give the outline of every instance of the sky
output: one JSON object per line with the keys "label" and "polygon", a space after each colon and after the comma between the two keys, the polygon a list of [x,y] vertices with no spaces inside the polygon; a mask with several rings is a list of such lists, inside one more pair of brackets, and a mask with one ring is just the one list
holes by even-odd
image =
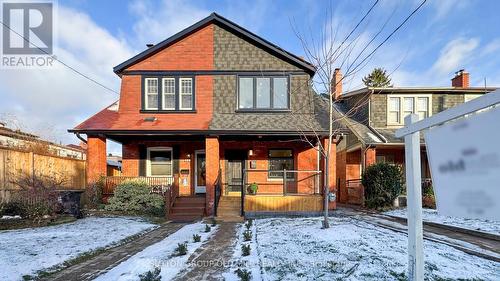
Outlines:
{"label": "sky", "polygon": [[[54,52],[56,57],[118,93],[120,88],[120,78],[113,73],[112,68],[145,49],[147,43],[158,43],[215,11],[219,14],[281,47],[297,55],[307,57],[297,33],[310,43],[329,42],[339,43],[377,0],[358,1],[336,0],[271,1],[267,0],[243,1],[234,0],[198,1],[161,0],[157,1],[91,0],[67,0],[58,2],[55,18],[56,40]],[[450,86],[455,71],[463,68],[470,72],[472,86],[500,86],[500,35],[498,28],[500,21],[496,11],[500,10],[500,1],[474,0],[428,0],[417,13],[367,60],[361,69],[344,82],[344,90],[351,90],[362,87],[361,79],[375,67],[383,67],[390,74],[394,86]],[[59,65],[51,69],[8,70],[0,68],[0,118],[10,126],[32,132],[50,140],[66,144],[80,142],[75,136],[66,131],[118,99],[118,95],[90,81]],[[364,54],[368,53],[387,37],[423,0],[380,0],[354,35],[347,42],[353,43],[353,53],[359,52],[371,39],[376,37]],[[338,36],[334,38],[324,38],[321,34],[334,29]],[[120,153],[120,146],[111,144],[108,148],[111,153]]]}

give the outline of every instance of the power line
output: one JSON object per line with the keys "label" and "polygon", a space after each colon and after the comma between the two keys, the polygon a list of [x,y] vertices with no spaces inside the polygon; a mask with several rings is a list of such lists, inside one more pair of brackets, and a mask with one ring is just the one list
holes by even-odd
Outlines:
{"label": "power line", "polygon": [[120,94],[116,91],[85,74],[73,67],[67,64],[61,60],[59,59],[54,55],[49,54],[49,53],[35,44],[31,42],[26,38],[22,35],[12,29],[6,24],[2,21],[0,19],[0,23],[11,31],[13,32],[20,37],[25,41],[47,55],[48,55],[58,62],[72,71],[77,74],[92,82],[113,93],[118,95]]}

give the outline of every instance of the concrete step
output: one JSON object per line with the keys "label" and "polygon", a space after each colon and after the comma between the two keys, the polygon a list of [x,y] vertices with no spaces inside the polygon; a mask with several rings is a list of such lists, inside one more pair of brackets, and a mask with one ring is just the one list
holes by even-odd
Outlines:
{"label": "concrete step", "polygon": [[221,196],[220,199],[220,201],[241,201],[241,197],[233,196]]}
{"label": "concrete step", "polygon": [[197,202],[181,201],[182,202],[175,201],[173,206],[176,207],[205,207],[205,203],[204,202],[202,203]]}
{"label": "concrete step", "polygon": [[173,206],[170,212],[172,214],[188,214],[203,215],[205,212],[205,208],[203,207],[177,207]]}
{"label": "concrete step", "polygon": [[220,202],[219,201],[218,206],[228,206],[226,207],[234,206],[238,207],[241,206],[241,202]]}
{"label": "concrete step", "polygon": [[174,222],[192,222],[201,220],[204,217],[201,215],[195,215],[177,214],[169,214],[168,219]]}
{"label": "concrete step", "polygon": [[238,214],[239,215],[233,215],[217,216],[216,220],[218,221],[225,222],[243,222],[244,220],[244,218]]}
{"label": "concrete step", "polygon": [[182,202],[199,203],[205,203],[205,197],[195,196],[180,196],[175,199],[176,202]]}

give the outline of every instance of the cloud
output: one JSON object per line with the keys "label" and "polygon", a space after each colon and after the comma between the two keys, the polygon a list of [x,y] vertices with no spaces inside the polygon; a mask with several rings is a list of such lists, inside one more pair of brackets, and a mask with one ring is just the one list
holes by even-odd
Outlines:
{"label": "cloud", "polygon": [[472,38],[468,39],[464,38],[459,38],[453,40],[446,45],[441,51],[440,56],[436,62],[431,69],[439,74],[448,73],[457,69],[464,66],[470,59],[479,45],[479,38]]}
{"label": "cloud", "polygon": [[[66,131],[118,98],[116,94],[111,93],[59,64],[57,66],[50,69],[0,70],[0,93],[3,101],[0,105],[1,118],[6,118],[8,122],[16,119],[17,123],[24,124],[23,129],[33,132],[51,140],[67,143],[78,140]],[[132,52],[125,42],[119,40],[95,23],[84,13],[59,5],[56,24],[58,39],[54,53],[61,60],[105,85],[119,91],[119,78],[112,73],[112,67],[131,56]]]}

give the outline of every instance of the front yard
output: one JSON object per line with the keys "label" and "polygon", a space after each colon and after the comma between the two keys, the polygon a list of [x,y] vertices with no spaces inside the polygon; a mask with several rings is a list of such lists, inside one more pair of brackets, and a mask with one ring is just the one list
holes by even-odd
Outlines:
{"label": "front yard", "polygon": [[16,230],[0,231],[0,263],[2,267],[0,274],[0,280],[22,280],[23,276],[34,275],[41,271],[53,270],[70,260],[93,251],[114,245],[131,236],[155,227],[155,225],[144,220],[136,218],[118,217],[90,217],[70,223],[54,226]]}
{"label": "front yard", "polygon": [[[331,227],[326,230],[321,230],[321,218],[295,218],[291,219],[279,218],[255,220],[251,228],[253,237],[251,242],[243,242],[242,233],[246,227],[242,225],[230,270],[225,274],[226,280],[240,280],[235,272],[238,268],[251,272],[253,280],[406,280],[407,260],[407,235],[382,228],[349,217],[331,217],[330,221]],[[424,245],[426,280],[500,280],[500,264],[470,255],[445,245],[425,240]],[[241,247],[245,244],[251,244],[251,254],[243,258]]]}

